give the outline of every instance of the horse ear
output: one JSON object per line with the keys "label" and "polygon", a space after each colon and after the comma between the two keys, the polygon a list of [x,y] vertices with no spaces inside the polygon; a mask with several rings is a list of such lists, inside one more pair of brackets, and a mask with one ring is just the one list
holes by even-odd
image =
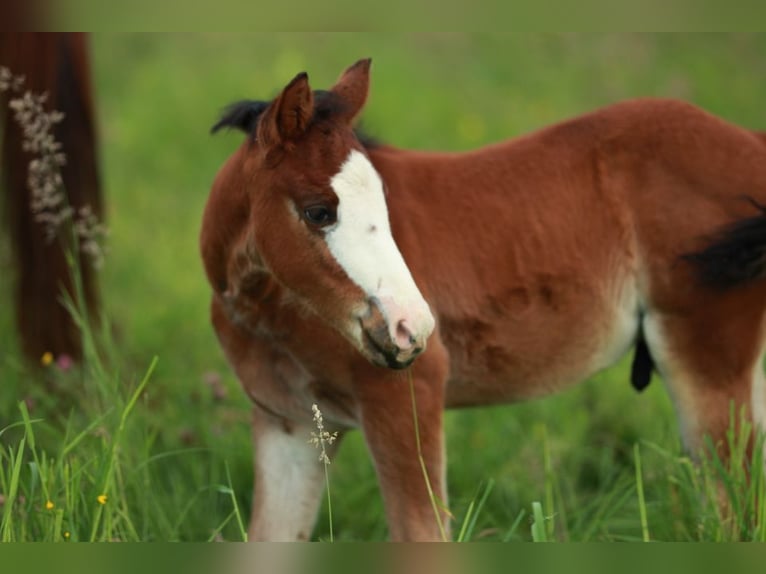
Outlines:
{"label": "horse ear", "polygon": [[304,133],[313,114],[313,94],[308,81],[308,75],[304,72],[299,74],[284,88],[282,92],[271,104],[265,112],[258,126],[256,138],[262,145],[273,146],[295,140]]}
{"label": "horse ear", "polygon": [[371,58],[367,58],[358,61],[347,69],[340,77],[334,86],[331,91],[341,97],[346,103],[347,107],[341,115],[350,122],[354,120],[360,113],[366,101],[369,90]]}

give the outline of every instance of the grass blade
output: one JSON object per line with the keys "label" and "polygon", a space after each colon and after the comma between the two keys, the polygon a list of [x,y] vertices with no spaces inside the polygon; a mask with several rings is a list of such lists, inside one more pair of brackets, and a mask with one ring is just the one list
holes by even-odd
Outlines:
{"label": "grass blade", "polygon": [[634,446],[634,455],[636,479],[641,527],[642,531],[642,538],[644,542],[649,542],[650,538],[648,526],[646,503],[644,492],[640,451],[640,446],[637,442]]}
{"label": "grass blade", "polygon": [[539,501],[532,502],[533,518],[531,529],[532,538],[534,542],[548,542],[548,539],[542,505]]}

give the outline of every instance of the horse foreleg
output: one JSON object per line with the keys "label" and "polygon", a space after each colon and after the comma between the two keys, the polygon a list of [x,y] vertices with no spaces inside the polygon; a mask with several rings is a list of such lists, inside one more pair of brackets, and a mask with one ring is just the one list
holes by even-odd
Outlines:
{"label": "horse foreleg", "polygon": [[[255,452],[255,480],[252,513],[248,536],[250,541],[287,541],[308,540],[311,536],[323,490],[325,476],[323,465],[319,458],[319,451],[309,442],[312,431],[316,431],[309,416],[306,422],[298,423],[270,414],[255,405],[253,419],[253,432]],[[332,457],[338,447],[338,440],[331,445],[326,445],[327,457]]]}
{"label": "horse foreleg", "polygon": [[[442,422],[444,386],[411,373],[395,373],[382,376],[359,385],[363,431],[374,461],[383,497],[391,539],[395,541],[437,541],[449,538],[449,518],[445,510],[447,502],[444,445]],[[411,390],[414,392],[414,413]],[[415,417],[419,425],[416,433]]]}

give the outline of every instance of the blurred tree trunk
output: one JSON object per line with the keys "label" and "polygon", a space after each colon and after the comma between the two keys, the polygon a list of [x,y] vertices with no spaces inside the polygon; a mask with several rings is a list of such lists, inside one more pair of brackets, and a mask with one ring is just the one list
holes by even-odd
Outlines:
{"label": "blurred tree trunk", "polygon": [[[81,336],[60,300],[63,288],[72,293],[72,280],[60,243],[47,240],[44,227],[34,219],[30,206],[30,191],[27,185],[27,171],[31,156],[21,149],[22,133],[5,101],[0,114],[0,126],[2,130],[2,155],[0,161],[2,193],[6,198],[5,214],[16,271],[14,289],[16,320],[22,351],[29,360],[37,362],[44,353],[67,354],[76,360],[82,356]],[[55,126],[54,136],[62,145],[67,161],[61,173],[69,203],[75,210],[88,204],[101,219],[103,209],[97,161],[97,146],[87,38],[84,34],[54,33],[1,33],[0,38],[0,65],[9,68],[13,74],[25,76],[25,89],[37,93],[48,92],[48,107],[64,113],[64,120]],[[84,290],[91,317],[96,315],[99,300],[96,274],[87,260],[80,255]]]}

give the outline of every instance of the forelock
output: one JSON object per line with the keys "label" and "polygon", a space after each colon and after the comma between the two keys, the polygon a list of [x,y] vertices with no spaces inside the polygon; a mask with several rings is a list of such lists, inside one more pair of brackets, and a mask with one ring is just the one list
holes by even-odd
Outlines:
{"label": "forelock", "polygon": [[[256,133],[260,119],[271,103],[267,101],[257,100],[242,100],[231,104],[224,109],[218,121],[212,127],[210,132],[214,134],[223,129],[235,129],[252,136]],[[330,125],[336,117],[346,110],[347,105],[342,98],[333,92],[317,89],[314,93],[314,108],[312,117],[309,125],[323,124]],[[357,128],[353,132],[365,148],[373,148],[379,144],[376,140],[366,135],[361,129]]]}

